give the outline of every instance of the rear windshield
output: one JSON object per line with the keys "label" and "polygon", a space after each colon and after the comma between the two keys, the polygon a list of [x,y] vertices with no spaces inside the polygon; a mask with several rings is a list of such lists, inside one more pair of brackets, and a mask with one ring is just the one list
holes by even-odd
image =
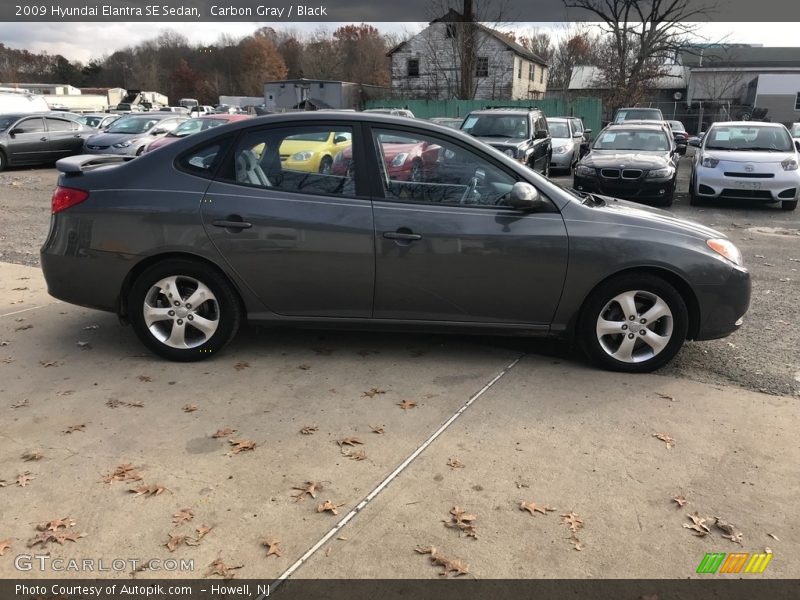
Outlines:
{"label": "rear windshield", "polygon": [[550,132],[552,138],[569,138],[570,136],[568,124],[565,122],[558,122],[548,121],[548,125]]}
{"label": "rear windshield", "polygon": [[666,151],[670,149],[670,142],[665,133],[657,131],[623,130],[602,132],[594,144],[594,149],[599,150],[623,150],[646,151]]}
{"label": "rear windshield", "polygon": [[784,127],[756,126],[718,126],[714,125],[704,138],[705,148],[712,150],[757,151],[774,151],[787,152],[792,150],[793,146],[791,138]]}

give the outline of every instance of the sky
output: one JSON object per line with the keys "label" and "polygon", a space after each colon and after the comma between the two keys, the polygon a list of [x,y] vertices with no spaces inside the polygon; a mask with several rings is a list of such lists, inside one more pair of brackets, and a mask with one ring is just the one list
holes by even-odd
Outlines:
{"label": "sky", "polygon": [[[10,47],[37,52],[46,51],[51,54],[61,54],[69,59],[84,62],[154,37],[163,29],[172,29],[186,35],[190,42],[200,44],[214,43],[221,33],[219,23],[206,22],[189,24],[177,23],[11,23],[2,22],[0,26],[0,42]],[[699,24],[700,32],[706,41],[720,41],[757,44],[768,46],[800,46],[797,23],[727,23],[717,22]],[[225,23],[225,32],[235,37],[248,35],[261,26],[293,29],[299,33],[312,32],[322,27],[333,31],[341,23],[297,23],[290,26],[266,23]],[[385,23],[371,23],[383,32],[402,33],[419,31],[425,24],[420,23]],[[517,23],[503,26],[503,30],[514,29],[525,30],[534,28],[549,29],[556,33],[563,28],[564,24],[544,23]]]}

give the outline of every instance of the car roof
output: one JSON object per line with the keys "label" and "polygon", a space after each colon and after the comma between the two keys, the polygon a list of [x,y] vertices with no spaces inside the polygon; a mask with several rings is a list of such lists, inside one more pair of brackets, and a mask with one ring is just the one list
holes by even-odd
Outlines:
{"label": "car roof", "polygon": [[645,131],[656,131],[665,132],[665,125],[658,121],[626,121],[622,123],[616,123],[608,125],[605,129],[612,130],[623,130],[621,129],[629,130],[631,129]]}
{"label": "car roof", "polygon": [[528,108],[523,107],[519,108],[495,107],[497,108],[487,108],[470,111],[469,115],[476,114],[514,114],[518,113],[527,115],[531,113],[542,113],[541,109],[535,108],[536,107]]}
{"label": "car roof", "polygon": [[756,127],[775,127],[779,128],[784,127],[781,123],[758,121],[726,121],[722,122],[715,122],[710,126],[733,126]]}
{"label": "car roof", "polygon": [[566,117],[546,117],[546,120],[548,123],[553,122],[566,122],[570,119]]}

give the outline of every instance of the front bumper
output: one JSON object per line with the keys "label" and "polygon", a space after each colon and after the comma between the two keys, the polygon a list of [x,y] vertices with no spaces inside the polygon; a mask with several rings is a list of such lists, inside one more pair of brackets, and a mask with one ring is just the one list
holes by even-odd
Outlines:
{"label": "front bumper", "polygon": [[668,196],[674,192],[675,184],[675,178],[661,179],[647,179],[643,178],[630,180],[618,179],[605,179],[599,176],[593,177],[582,177],[575,174],[573,184],[574,188],[580,191],[597,193],[614,197],[631,200],[658,200]]}
{"label": "front bumper", "polygon": [[745,270],[730,267],[730,273],[728,277],[723,283],[707,285],[699,284],[694,286],[700,309],[700,320],[699,327],[694,339],[700,341],[725,337],[738,330],[742,323],[742,319],[749,308],[751,293],[751,285],[750,274]]}
{"label": "front bumper", "polygon": [[[758,169],[751,173],[739,173],[743,169],[739,166],[731,163],[721,164],[714,168],[699,166],[695,169],[694,183],[695,187],[694,192],[698,197],[737,200],[760,200],[766,202],[776,202],[784,200],[796,200],[800,194],[800,171],[784,171],[778,166],[763,167],[757,164]],[[739,176],[726,175],[725,172],[739,174]]]}

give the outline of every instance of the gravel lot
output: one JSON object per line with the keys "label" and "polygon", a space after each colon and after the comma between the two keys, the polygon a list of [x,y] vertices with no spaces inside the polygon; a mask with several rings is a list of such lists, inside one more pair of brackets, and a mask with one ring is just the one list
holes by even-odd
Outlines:
{"label": "gravel lot", "polygon": [[[685,158],[680,170],[679,190],[671,212],[716,228],[725,233],[740,247],[753,277],[753,295],[750,310],[740,331],[726,339],[699,343],[688,343],[672,364],[660,372],[710,383],[731,383],[753,390],[779,395],[800,395],[800,317],[794,309],[800,288],[800,226],[797,212],[780,211],[775,205],[759,205],[723,204],[698,208],[688,206],[687,190],[690,166]],[[49,222],[49,199],[58,173],[52,168],[35,169],[13,169],[0,173],[0,261],[33,266],[38,265],[38,250],[47,233]],[[537,353],[561,353],[555,344],[525,342],[527,348]],[[518,347],[521,342],[501,339],[476,339],[473,343]],[[569,185],[571,178],[558,177],[557,182]]]}

